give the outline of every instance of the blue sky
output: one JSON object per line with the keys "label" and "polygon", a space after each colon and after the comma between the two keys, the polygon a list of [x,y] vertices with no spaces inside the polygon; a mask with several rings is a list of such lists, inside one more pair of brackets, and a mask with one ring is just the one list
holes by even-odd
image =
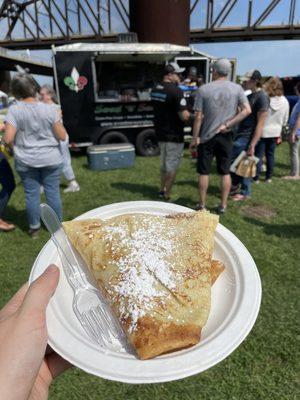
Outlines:
{"label": "blue sky", "polygon": [[195,46],[199,51],[203,51],[217,57],[222,57],[237,58],[237,73],[242,74],[252,69],[259,69],[263,75],[289,76],[300,75],[300,40],[286,40],[284,41],[250,42],[220,43],[207,43],[199,44]]}

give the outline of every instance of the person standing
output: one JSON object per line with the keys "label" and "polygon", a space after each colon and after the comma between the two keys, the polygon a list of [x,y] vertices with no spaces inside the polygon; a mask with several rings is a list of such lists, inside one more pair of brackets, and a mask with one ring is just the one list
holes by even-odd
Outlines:
{"label": "person standing", "polygon": [[176,176],[177,170],[180,164],[184,147],[184,123],[190,119],[190,113],[188,110],[187,102],[184,97],[183,92],[178,86],[180,82],[180,74],[186,69],[179,67],[177,63],[171,63],[165,66],[163,79],[162,83],[155,86],[151,93],[151,98],[154,109],[154,122],[156,134],[159,142],[161,164],[160,168],[161,174],[161,184],[159,194],[160,197],[167,201],[170,199],[171,190]]}
{"label": "person standing", "polygon": [[[66,140],[60,142],[60,147],[62,155],[63,161],[63,166],[62,171],[65,177],[68,182],[68,185],[66,189],[64,189],[64,193],[72,192],[76,192],[80,190],[80,187],[75,177],[71,162],[71,156],[69,148],[69,137],[68,134]],[[60,116],[62,117],[61,109],[57,101],[56,94],[53,88],[49,85],[43,85],[40,90],[41,99],[44,103],[48,104],[52,104],[56,105],[58,111]]]}
{"label": "person standing", "polygon": [[[1,187],[0,196],[0,231],[8,232],[15,229],[15,225],[4,220],[3,215],[6,208],[8,202],[15,188],[15,182],[13,172],[7,159],[6,158],[6,150],[4,146],[2,151],[0,146],[0,183]],[[7,108],[8,104],[8,96],[4,92],[0,91],[0,109],[1,111]],[[2,145],[2,133],[4,133],[5,127],[4,118],[5,120],[5,116],[3,113],[0,117],[4,117],[0,119],[0,145]]]}
{"label": "person standing", "polygon": [[249,115],[251,111],[248,101],[241,86],[234,83],[228,80],[228,76],[231,72],[231,64],[229,60],[225,59],[220,59],[212,65],[212,74],[213,82],[207,84],[202,86],[197,93],[194,107],[195,113],[195,118],[193,128],[193,138],[189,148],[192,150],[198,145],[198,151],[197,170],[199,174],[199,190],[200,202],[195,209],[201,210],[205,209],[207,191],[209,184],[209,176],[211,169],[212,159],[216,156],[218,174],[221,175],[221,203],[217,208],[217,212],[221,214],[225,212],[227,205],[227,200],[231,184],[229,169],[231,160],[233,127]]}
{"label": "person standing", "polygon": [[[264,90],[262,90],[261,83],[262,78],[261,73],[257,70],[253,70],[246,73],[241,79],[244,88],[252,92],[247,96],[251,107],[252,111],[241,123],[238,128],[234,141],[232,155],[232,160],[236,159],[242,151],[247,151],[248,156],[254,156],[255,152],[255,148],[262,135],[264,126],[268,115],[270,101],[268,96]],[[232,186],[231,188],[232,200],[237,201],[246,200],[251,197],[251,188],[252,178],[244,178],[232,173]]]}
{"label": "person standing", "polygon": [[20,176],[25,190],[26,208],[29,225],[29,235],[34,238],[38,236],[40,225],[40,187],[43,185],[47,202],[54,210],[61,221],[62,217],[62,209],[59,188],[62,159],[61,153],[59,147],[59,140],[66,140],[67,134],[61,122],[55,106],[42,103],[37,100],[38,88],[34,79],[28,74],[22,74],[18,73],[12,80],[11,85],[11,91],[15,98],[20,101],[10,107],[6,119],[4,141],[8,144],[13,144],[16,170]]}
{"label": "person standing", "polygon": [[289,124],[291,131],[288,139],[290,147],[290,154],[291,170],[290,175],[284,177],[281,179],[290,180],[300,180],[299,169],[299,159],[300,137],[300,82],[298,82],[295,88],[296,95],[298,96],[298,100],[293,109],[289,120]]}
{"label": "person standing", "polygon": [[258,184],[263,160],[264,154],[266,158],[266,174],[265,181],[269,183],[271,182],[274,167],[276,143],[281,136],[283,126],[287,124],[289,115],[289,104],[283,93],[283,86],[281,80],[276,77],[272,77],[264,84],[264,89],[270,98],[270,106],[263,130],[261,138],[256,145],[255,154],[259,159],[257,166],[257,173],[254,179]]}
{"label": "person standing", "polygon": [[9,163],[6,158],[4,154],[0,151],[0,184],[2,187],[0,193],[0,231],[8,232],[15,229],[15,225],[4,220],[3,215],[6,208],[8,202],[15,188],[15,182],[13,173]]}

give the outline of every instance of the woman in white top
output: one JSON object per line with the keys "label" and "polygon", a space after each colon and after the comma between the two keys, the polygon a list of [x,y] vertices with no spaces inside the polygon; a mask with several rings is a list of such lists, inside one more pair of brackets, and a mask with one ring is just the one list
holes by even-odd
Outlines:
{"label": "woman in white top", "polygon": [[266,160],[266,182],[271,182],[274,167],[276,142],[281,137],[282,127],[287,124],[289,115],[289,104],[287,100],[283,95],[283,86],[281,81],[278,77],[273,77],[268,80],[264,86],[264,88],[270,98],[270,105],[267,118],[263,130],[262,136],[255,149],[255,155],[259,158],[259,162],[257,166],[257,176],[253,179],[258,182],[261,171],[263,157],[265,154]]}
{"label": "woman in white top", "polygon": [[11,90],[14,97],[18,100],[16,104],[10,106],[6,119],[6,123],[4,141],[8,144],[13,144],[16,169],[21,178],[25,191],[26,207],[29,225],[29,233],[33,238],[37,237],[40,227],[40,187],[43,185],[47,202],[55,211],[60,219],[62,218],[62,209],[59,188],[62,159],[61,153],[59,145],[60,140],[66,140],[67,134],[61,122],[55,106],[42,103],[37,100],[37,94],[38,88],[36,83],[32,77],[28,74],[17,74],[13,79],[11,83]]}

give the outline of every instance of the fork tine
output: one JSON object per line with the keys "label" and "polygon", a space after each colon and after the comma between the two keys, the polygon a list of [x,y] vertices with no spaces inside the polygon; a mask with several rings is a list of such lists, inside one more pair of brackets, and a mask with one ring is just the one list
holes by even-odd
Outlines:
{"label": "fork tine", "polygon": [[90,337],[91,336],[94,340],[94,341],[103,346],[103,341],[101,335],[98,334],[95,330],[92,323],[91,323],[87,313],[83,312],[81,315],[81,317],[86,327],[86,330]]}
{"label": "fork tine", "polygon": [[110,330],[106,320],[105,322],[105,318],[102,318],[103,315],[96,309],[100,308],[98,307],[90,310],[90,315],[93,319],[94,322],[97,327],[107,339],[108,338],[110,337]]}
{"label": "fork tine", "polygon": [[120,333],[122,337],[123,336],[124,336],[120,323],[116,321],[113,315],[108,312],[99,305],[99,306],[95,307],[100,311],[100,313],[108,324],[110,334],[116,339],[119,339]]}
{"label": "fork tine", "polygon": [[111,320],[109,312],[107,312],[106,308],[101,306],[102,305],[99,305],[94,309],[99,316],[100,314],[102,319],[103,318],[107,326],[110,327]]}

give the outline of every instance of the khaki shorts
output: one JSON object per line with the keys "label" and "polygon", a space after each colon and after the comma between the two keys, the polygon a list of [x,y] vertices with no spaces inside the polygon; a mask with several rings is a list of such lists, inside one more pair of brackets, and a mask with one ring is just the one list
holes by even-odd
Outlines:
{"label": "khaki shorts", "polygon": [[161,172],[175,172],[179,166],[181,161],[182,156],[184,147],[184,143],[166,142],[159,142],[160,152],[160,157],[161,163],[160,168]]}

